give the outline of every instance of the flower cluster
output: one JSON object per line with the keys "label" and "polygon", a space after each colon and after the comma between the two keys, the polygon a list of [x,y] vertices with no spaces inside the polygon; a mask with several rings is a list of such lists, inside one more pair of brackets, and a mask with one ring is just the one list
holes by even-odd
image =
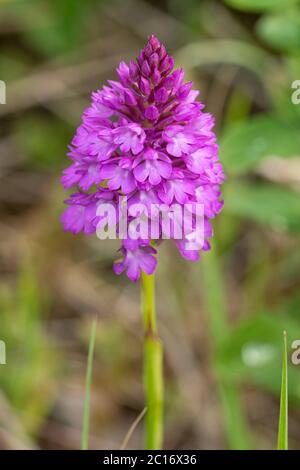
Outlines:
{"label": "flower cluster", "polygon": [[[220,185],[225,179],[222,166],[219,161],[215,134],[212,130],[214,123],[212,116],[202,111],[204,106],[196,100],[199,91],[192,90],[192,82],[184,83],[184,74],[182,69],[173,70],[174,60],[155,36],[151,36],[136,61],[131,61],[129,65],[122,61],[117,68],[118,81],[110,81],[101,89],[92,94],[91,104],[83,114],[82,121],[71,143],[68,155],[73,163],[63,172],[62,183],[65,189],[75,186],[77,190],[65,201],[68,206],[62,216],[63,229],[76,233],[82,231],[89,235],[96,231],[99,220],[97,209],[100,204],[108,203],[117,208],[120,203],[120,196],[126,196],[129,205],[133,203],[170,205],[176,203],[180,205],[199,203],[204,206],[204,242],[201,248],[205,250],[209,249],[208,239],[213,235],[209,220],[217,215],[223,206],[220,200]],[[134,282],[139,278],[141,270],[150,275],[156,268],[156,251],[149,238],[133,239],[129,236],[122,240],[120,251],[123,257],[113,265],[116,274],[126,271],[129,278]],[[182,256],[195,262],[199,256],[199,250],[187,250],[187,236],[174,240]],[[190,236],[194,235],[192,226]],[[134,213],[128,217],[135,218]]]}

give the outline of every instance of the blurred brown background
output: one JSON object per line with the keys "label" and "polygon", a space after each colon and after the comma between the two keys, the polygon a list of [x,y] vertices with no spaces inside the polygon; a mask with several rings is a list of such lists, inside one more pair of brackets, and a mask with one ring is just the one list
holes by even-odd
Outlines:
{"label": "blurred brown background", "polygon": [[[274,448],[276,444],[281,368],[282,330],[288,331],[289,363],[292,339],[300,339],[299,303],[300,163],[299,105],[291,104],[292,82],[300,77],[300,5],[296,0],[230,0],[226,1],[176,0],[73,1],[69,0],[2,1],[0,5],[0,77],[7,85],[6,104],[0,105],[0,229],[0,339],[6,342],[7,365],[0,365],[0,448],[76,449],[80,447],[85,370],[91,319],[97,314],[98,322],[92,393],[91,447],[97,449],[118,449],[132,423],[144,407],[142,384],[142,325],[139,307],[139,286],[113,274],[112,267],[118,243],[64,233],[58,221],[66,195],[60,185],[61,170],[69,164],[66,155],[67,147],[93,90],[101,87],[108,78],[115,78],[115,68],[120,60],[134,58],[152,32],[174,53],[176,65],[185,67],[187,81],[193,79],[207,110],[215,114],[221,149],[221,156],[228,178],[224,191],[225,209],[214,226],[216,235],[212,252],[203,256],[199,265],[183,261],[169,242],[161,247],[157,275],[157,303],[160,331],[165,350],[165,449]],[[300,366],[290,365],[290,447],[300,448]],[[140,422],[129,443],[129,448],[142,448],[142,426]]]}

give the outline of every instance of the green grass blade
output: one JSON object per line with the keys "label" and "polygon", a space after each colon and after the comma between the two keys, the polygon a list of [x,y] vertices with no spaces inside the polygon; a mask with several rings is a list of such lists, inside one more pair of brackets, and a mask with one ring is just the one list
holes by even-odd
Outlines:
{"label": "green grass blade", "polygon": [[91,388],[92,376],[93,360],[95,344],[96,334],[97,321],[95,319],[92,324],[91,332],[90,336],[89,345],[87,365],[85,385],[85,393],[83,413],[83,418],[82,441],[81,450],[88,450],[89,434],[90,405]]}
{"label": "green grass blade", "polygon": [[288,382],[287,359],[287,337],[286,332],[284,332],[283,343],[283,349],[282,372],[281,394],[280,399],[280,413],[279,417],[278,438],[277,450],[288,450]]}

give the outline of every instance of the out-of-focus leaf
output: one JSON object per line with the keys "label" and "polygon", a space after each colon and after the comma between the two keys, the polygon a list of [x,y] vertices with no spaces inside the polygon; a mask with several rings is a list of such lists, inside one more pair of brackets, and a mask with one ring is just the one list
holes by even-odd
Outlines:
{"label": "out-of-focus leaf", "polygon": [[223,0],[228,6],[244,11],[255,12],[259,12],[269,10],[273,10],[277,9],[286,8],[290,5],[296,4],[298,0]]}
{"label": "out-of-focus leaf", "polygon": [[269,86],[272,79],[278,77],[278,71],[281,66],[279,62],[261,48],[251,45],[245,41],[235,40],[223,40],[208,40],[189,44],[179,49],[175,56],[177,62],[187,70],[198,67],[214,64],[230,64],[245,68],[252,71],[261,78],[264,82],[267,76]]}
{"label": "out-of-focus leaf", "polygon": [[[235,382],[245,382],[255,384],[260,386],[279,395],[281,383],[280,367],[282,354],[282,331],[286,329],[291,344],[299,335],[300,323],[292,319],[285,315],[273,315],[264,313],[263,312],[246,319],[237,326],[223,344],[218,353],[217,363],[218,373],[226,378]],[[294,401],[300,401],[300,377],[297,369],[290,364],[289,367],[289,377],[291,397]]]}
{"label": "out-of-focus leaf", "polygon": [[233,181],[227,184],[224,197],[225,201],[225,207],[227,211],[240,217],[253,220],[279,230],[285,230],[296,233],[300,233],[300,196],[294,191],[282,186],[266,183],[241,183]]}
{"label": "out-of-focus leaf", "polygon": [[256,29],[259,36],[267,43],[273,47],[283,51],[298,51],[300,47],[300,16],[299,12],[294,11],[288,12],[285,14],[281,12],[263,16],[256,25]]}
{"label": "out-of-focus leaf", "polygon": [[[222,38],[226,37],[249,41],[252,41],[251,34],[247,27],[243,24],[237,16],[232,12],[221,2],[217,0],[203,0],[201,1],[197,0],[196,4],[188,11],[187,20],[189,26],[196,28],[195,31],[198,37],[200,31],[204,33],[207,37]],[[182,7],[185,8],[185,2],[181,1]]]}
{"label": "out-of-focus leaf", "polygon": [[[101,5],[101,1],[89,0],[83,1],[75,0],[52,0],[52,2],[30,2],[34,4],[34,9],[33,13],[35,20],[30,22],[26,29],[26,37],[34,46],[47,55],[53,55],[73,50],[81,44],[85,36],[90,34],[91,30],[90,25],[90,18],[92,13]],[[15,14],[20,16],[20,10],[16,8]],[[31,17],[27,12],[26,16]]]}
{"label": "out-of-focus leaf", "polygon": [[61,164],[65,163],[64,158],[67,151],[66,143],[70,140],[71,131],[68,125],[64,122],[54,120],[32,114],[25,120],[20,120],[16,125],[15,130],[15,134],[18,144],[26,155],[29,164],[35,167],[42,168],[47,168],[51,170],[58,168]]}
{"label": "out-of-focus leaf", "polygon": [[286,157],[300,155],[300,135],[298,127],[267,115],[263,115],[254,118],[246,122],[237,123],[232,126],[227,128],[222,138],[220,147],[221,159],[227,172],[233,175],[241,174],[255,167],[264,157],[275,156]]}

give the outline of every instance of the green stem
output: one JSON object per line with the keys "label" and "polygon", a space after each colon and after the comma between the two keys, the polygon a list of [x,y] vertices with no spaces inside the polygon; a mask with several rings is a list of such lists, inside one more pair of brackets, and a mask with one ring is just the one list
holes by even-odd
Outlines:
{"label": "green stem", "polygon": [[142,272],[141,293],[141,303],[144,325],[144,389],[147,412],[146,416],[145,435],[145,446],[147,450],[159,450],[162,448],[163,434],[163,372],[162,370],[163,354],[161,342],[158,336],[157,327],[155,305],[155,298],[154,275],[147,275]]}

